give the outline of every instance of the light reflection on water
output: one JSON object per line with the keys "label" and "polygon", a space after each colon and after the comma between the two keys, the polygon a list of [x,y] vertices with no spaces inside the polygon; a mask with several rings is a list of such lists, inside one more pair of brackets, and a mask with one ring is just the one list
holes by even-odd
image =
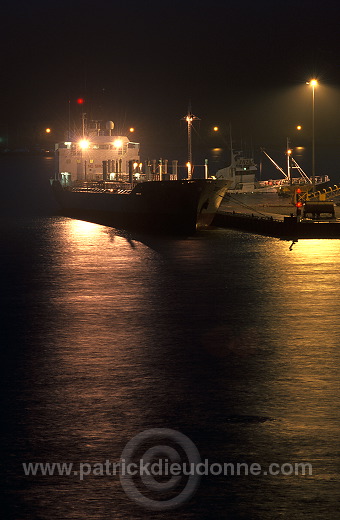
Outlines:
{"label": "light reflection on water", "polygon": [[[226,230],[203,232],[188,240],[161,239],[120,233],[98,225],[69,219],[53,218],[17,223],[7,222],[5,231],[14,244],[9,282],[21,276],[21,284],[10,285],[7,313],[19,306],[22,319],[13,334],[13,374],[6,383],[9,396],[18,389],[8,413],[15,427],[8,426],[6,441],[11,455],[10,504],[21,511],[15,518],[68,519],[150,518],[150,513],[141,510],[126,498],[117,480],[91,476],[80,484],[76,477],[24,478],[20,472],[21,461],[76,461],[97,462],[118,459],[126,442],[145,428],[162,427],[177,429],[190,437],[204,456],[215,461],[286,462],[310,461],[316,469],[312,477],[247,477],[203,480],[195,498],[178,513],[181,518],[252,518],[256,519],[291,518],[336,518],[336,493],[335,480],[339,411],[337,407],[340,329],[336,297],[339,262],[337,240],[301,240],[289,251],[289,242]],[[163,518],[173,517],[173,512],[157,515]],[[30,257],[22,255],[30,243]]]}

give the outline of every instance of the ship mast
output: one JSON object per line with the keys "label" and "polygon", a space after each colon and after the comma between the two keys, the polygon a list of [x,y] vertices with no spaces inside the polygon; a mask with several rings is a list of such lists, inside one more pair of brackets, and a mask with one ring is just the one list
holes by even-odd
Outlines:
{"label": "ship mast", "polygon": [[192,147],[191,136],[192,124],[194,120],[199,120],[199,118],[192,114],[190,110],[189,110],[188,114],[182,119],[187,122],[187,126],[188,148],[188,157],[187,168],[188,174],[187,178],[190,180],[192,177],[193,166],[192,165]]}
{"label": "ship mast", "polygon": [[86,113],[83,112],[82,115],[82,138],[84,141],[85,137],[86,123]]}

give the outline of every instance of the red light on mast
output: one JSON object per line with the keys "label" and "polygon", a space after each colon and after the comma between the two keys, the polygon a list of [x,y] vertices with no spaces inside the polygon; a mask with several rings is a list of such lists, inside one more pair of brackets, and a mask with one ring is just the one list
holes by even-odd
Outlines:
{"label": "red light on mast", "polygon": [[84,104],[84,99],[82,98],[78,98],[77,100],[77,104],[81,105]]}
{"label": "red light on mast", "polygon": [[300,188],[297,188],[295,192],[295,197],[296,201],[295,205],[297,208],[301,208],[303,205],[302,201],[300,199],[302,191]]}

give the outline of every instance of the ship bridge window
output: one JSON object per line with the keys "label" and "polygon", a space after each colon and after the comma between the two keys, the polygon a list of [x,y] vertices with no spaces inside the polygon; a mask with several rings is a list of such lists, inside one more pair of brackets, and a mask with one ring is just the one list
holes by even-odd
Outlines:
{"label": "ship bridge window", "polygon": [[112,145],[110,145],[110,149],[112,149],[116,151],[118,155],[122,155],[123,153],[125,154],[127,150],[127,147],[125,143],[123,146],[124,147],[117,148],[116,146]]}
{"label": "ship bridge window", "polygon": [[99,149],[105,149],[105,150],[109,149],[109,145],[107,144],[101,144],[103,145],[99,145]]}

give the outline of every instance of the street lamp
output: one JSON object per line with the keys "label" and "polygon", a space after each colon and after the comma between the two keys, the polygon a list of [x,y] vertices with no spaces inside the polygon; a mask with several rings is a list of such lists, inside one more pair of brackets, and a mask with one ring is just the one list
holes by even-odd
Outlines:
{"label": "street lamp", "polygon": [[315,191],[315,87],[318,86],[318,81],[315,79],[313,79],[309,82],[306,83],[312,87],[312,187],[314,193]]}

